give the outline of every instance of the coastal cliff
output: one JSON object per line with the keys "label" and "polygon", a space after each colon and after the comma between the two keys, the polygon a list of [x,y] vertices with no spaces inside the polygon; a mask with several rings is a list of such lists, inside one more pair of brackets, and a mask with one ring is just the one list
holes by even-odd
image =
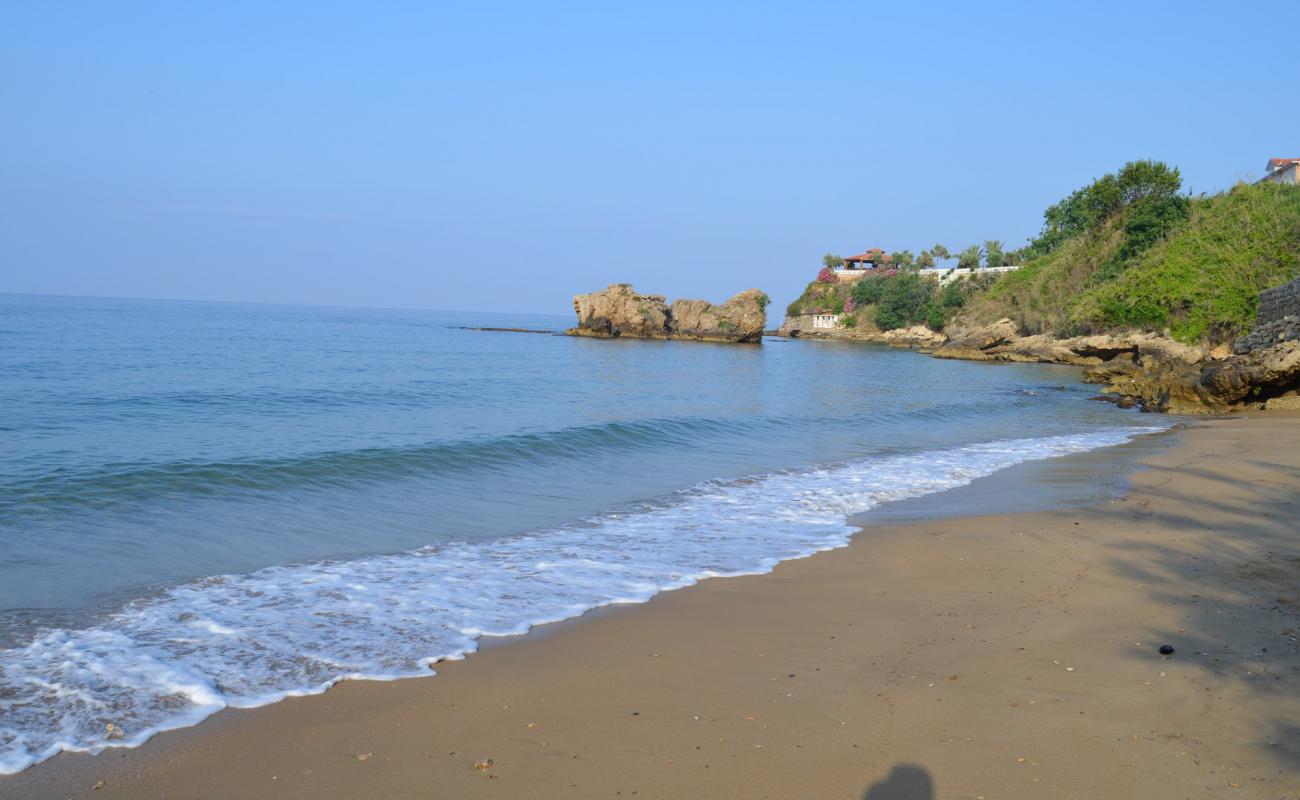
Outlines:
{"label": "coastal cliff", "polygon": [[1262,293],[1256,322],[1250,333],[1237,339],[1231,351],[1224,346],[1190,345],[1150,332],[1126,332],[1059,339],[1044,335],[1020,336],[1016,325],[1007,317],[986,325],[953,330],[945,343],[933,351],[934,357],[991,361],[1059,363],[1084,366],[1083,380],[1099,384],[1122,405],[1175,413],[1212,413],[1248,408],[1300,408],[1300,279]]}
{"label": "coastal cliff", "polygon": [[[1211,413],[1243,408],[1300,406],[1300,187],[1272,183],[1242,184],[1212,196],[1184,194],[1178,170],[1160,162],[1136,161],[1079,189],[1044,210],[1042,232],[1019,250],[1006,252],[996,240],[962,251],[969,264],[1017,263],[1016,269],[980,277],[909,269],[910,253],[902,250],[889,260],[898,267],[866,269],[846,281],[831,268],[836,257],[827,255],[826,266],[789,307],[780,333],[788,336],[855,340],[918,347],[942,358],[988,361],[1061,363],[1085,367],[1084,379],[1098,384],[1121,405],[1181,413]],[[938,245],[921,255],[930,263],[949,252]]]}
{"label": "coastal cliff", "polygon": [[1300,278],[1261,293],[1256,323],[1248,334],[1235,340],[1232,355],[1221,358],[1208,358],[1194,364],[1150,357],[1118,358],[1103,365],[1085,370],[1084,380],[1104,384],[1105,391],[1133,400],[1147,409],[1185,413],[1226,411],[1238,408],[1277,408],[1300,409]]}
{"label": "coastal cliff", "polygon": [[668,305],[664,296],[637,293],[630,284],[613,284],[603,290],[575,296],[573,302],[578,321],[577,326],[566,331],[567,335],[601,338],[640,338],[742,343],[761,343],[766,321],[767,295],[757,289],[745,290],[718,306],[703,300],[679,299]]}

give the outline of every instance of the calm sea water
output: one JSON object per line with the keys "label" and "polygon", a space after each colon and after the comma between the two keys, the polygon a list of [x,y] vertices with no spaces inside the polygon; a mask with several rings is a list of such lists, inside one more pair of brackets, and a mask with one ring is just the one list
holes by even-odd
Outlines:
{"label": "calm sea water", "polygon": [[136,744],[160,729],[190,724],[225,706],[250,706],[321,689],[344,677],[428,674],[430,663],[472,651],[479,636],[512,634],[604,604],[637,601],[709,576],[762,572],[781,560],[843,545],[852,531],[845,519],[893,500],[946,490],[1013,464],[1119,443],[1163,423],[1092,402],[1073,369],[937,361],[904,351],[839,343],[768,341],[763,347],[586,339],[466,330],[464,326],[565,327],[568,318],[0,295],[0,773],[13,772],[60,750]]}

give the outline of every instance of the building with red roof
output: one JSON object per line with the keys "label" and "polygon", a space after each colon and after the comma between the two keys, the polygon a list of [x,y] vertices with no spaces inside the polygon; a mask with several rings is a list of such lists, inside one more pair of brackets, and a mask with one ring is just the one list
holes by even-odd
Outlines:
{"label": "building with red roof", "polygon": [[1266,163],[1266,175],[1257,182],[1261,183],[1267,181],[1295,185],[1300,184],[1300,158],[1272,158]]}
{"label": "building with red roof", "polygon": [[864,275],[867,271],[882,267],[892,266],[892,257],[881,248],[871,248],[862,253],[844,258],[844,267],[835,271],[837,276],[841,280],[854,280]]}

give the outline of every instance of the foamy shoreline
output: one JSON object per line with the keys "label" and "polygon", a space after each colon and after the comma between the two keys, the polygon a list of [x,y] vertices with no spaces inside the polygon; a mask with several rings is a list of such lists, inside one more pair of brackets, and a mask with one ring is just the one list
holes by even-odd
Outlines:
{"label": "foamy shoreline", "polygon": [[465,544],[341,562],[270,568],[250,574],[219,576],[176,587],[155,598],[132,603],[98,627],[45,633],[27,646],[0,652],[0,671],[9,690],[0,737],[0,773],[14,773],[61,752],[90,752],[138,746],[161,732],[188,727],[225,708],[256,708],[294,697],[319,694],[343,680],[390,680],[427,675],[433,663],[459,659],[477,650],[479,638],[513,636],[608,605],[639,603],[708,578],[766,574],[778,563],[846,546],[855,529],[844,519],[901,500],[944,492],[1018,464],[1116,445],[1161,428],[1153,427],[984,443],[701,484],[638,513],[610,513],[576,526],[481,544]]}
{"label": "foamy shoreline", "polygon": [[[159,736],[143,747],[99,757],[65,755],[0,781],[0,797],[75,797],[104,780],[95,797],[148,797],[198,791],[256,797],[420,796],[434,786],[458,796],[570,797],[639,792],[644,796],[790,796],[800,791],[855,798],[899,763],[917,763],[938,786],[938,796],[1077,796],[1216,797],[1238,789],[1242,796],[1274,797],[1295,783],[1297,746],[1284,724],[1298,714],[1293,609],[1268,599],[1296,587],[1294,533],[1278,515],[1297,498],[1297,418],[1275,414],[1242,420],[1218,420],[1185,432],[1182,444],[1152,459],[1126,499],[1072,511],[937,520],[875,529],[848,548],[780,565],[772,575],[713,581],[477,654],[464,663],[442,665],[437,679],[378,683],[351,680],[320,696],[289,700],[254,711],[225,711],[195,729]],[[1152,649],[1168,639],[1178,652],[1167,660]],[[495,762],[485,773],[470,767],[483,757]]]}

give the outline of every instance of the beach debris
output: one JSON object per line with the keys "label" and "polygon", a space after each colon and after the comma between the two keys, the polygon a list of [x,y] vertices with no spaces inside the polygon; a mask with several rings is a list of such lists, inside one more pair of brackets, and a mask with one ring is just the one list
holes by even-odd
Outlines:
{"label": "beach debris", "polygon": [[1158,652],[1163,655],[1171,655],[1175,652],[1175,648],[1170,645],[1167,644],[1160,646]]}
{"label": "beach debris", "polygon": [[92,790],[97,790],[105,788],[105,782],[101,780],[96,782],[91,786]]}
{"label": "beach debris", "polygon": [[537,727],[538,723],[534,722],[528,722],[526,726],[528,729],[532,729]]}
{"label": "beach debris", "polygon": [[1076,669],[1072,666],[1067,666],[1065,667],[1066,671],[1072,672]]}
{"label": "beach debris", "polygon": [[111,740],[118,740],[124,738],[125,732],[120,726],[110,722],[105,726],[105,738]]}
{"label": "beach debris", "polygon": [[360,753],[355,755],[355,758],[359,761],[365,761],[374,756],[372,752],[368,752],[366,753]]}
{"label": "beach debris", "polygon": [[473,769],[479,771],[486,771],[490,769],[494,766],[494,760],[490,758],[486,758],[475,761],[473,765]]}
{"label": "beach debris", "polygon": [[641,712],[637,711],[632,711],[634,712],[631,712],[633,716],[639,716]]}

